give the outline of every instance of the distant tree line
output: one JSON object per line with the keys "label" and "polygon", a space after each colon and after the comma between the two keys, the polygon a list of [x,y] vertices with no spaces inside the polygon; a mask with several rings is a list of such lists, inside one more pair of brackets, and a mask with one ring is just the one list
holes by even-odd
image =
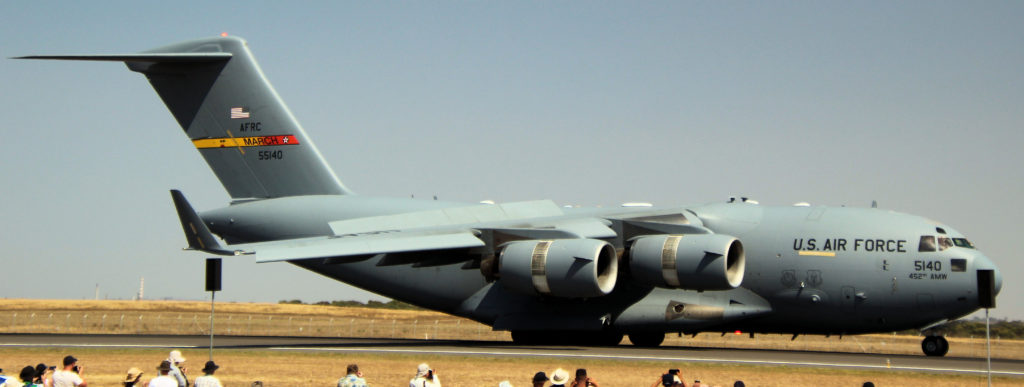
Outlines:
{"label": "distant tree line", "polygon": [[[939,326],[934,329],[949,337],[974,338],[985,338],[985,322],[982,320],[956,320]],[[1009,339],[1024,339],[1024,321],[1005,320],[993,319],[990,323],[990,334],[992,338]],[[899,333],[910,335],[917,335],[921,333],[916,330],[908,330]]]}
{"label": "distant tree line", "polygon": [[[414,305],[395,300],[392,300],[385,302],[370,300],[365,303],[351,300],[337,300],[335,301],[321,301],[310,304],[311,305],[318,305],[344,307],[363,307],[384,309],[407,310],[426,310]],[[283,300],[279,301],[279,304],[307,304],[297,299],[292,300]]]}

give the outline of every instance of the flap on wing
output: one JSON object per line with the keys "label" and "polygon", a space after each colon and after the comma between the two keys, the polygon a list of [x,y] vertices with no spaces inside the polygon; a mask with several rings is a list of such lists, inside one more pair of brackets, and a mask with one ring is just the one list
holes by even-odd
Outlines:
{"label": "flap on wing", "polygon": [[486,244],[467,229],[458,232],[442,233],[392,231],[369,235],[357,235],[353,236],[308,238],[238,245],[230,246],[252,251],[258,262],[269,262],[321,258],[431,250],[482,247]]}
{"label": "flap on wing", "polygon": [[585,238],[608,238],[617,236],[615,231],[608,227],[608,222],[601,219],[593,218],[580,218],[559,222],[554,224],[554,229],[570,232]]}
{"label": "flap on wing", "polygon": [[457,207],[389,215],[360,218],[330,222],[329,225],[336,235],[343,236],[386,230],[410,229],[417,228],[483,224],[534,218],[559,216],[564,214],[560,208],[552,202],[547,200],[518,202],[495,205],[480,204],[463,207]]}

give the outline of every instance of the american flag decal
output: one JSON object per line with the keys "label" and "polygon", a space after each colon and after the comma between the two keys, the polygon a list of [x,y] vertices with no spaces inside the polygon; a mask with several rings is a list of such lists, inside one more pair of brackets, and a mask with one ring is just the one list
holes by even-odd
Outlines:
{"label": "american flag decal", "polygon": [[250,118],[250,113],[242,107],[234,107],[230,109],[230,119],[237,119]]}

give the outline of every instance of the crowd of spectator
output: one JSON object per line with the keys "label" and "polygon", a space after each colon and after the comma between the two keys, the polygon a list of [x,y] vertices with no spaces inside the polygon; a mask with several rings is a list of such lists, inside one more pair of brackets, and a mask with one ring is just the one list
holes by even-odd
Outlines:
{"label": "crowd of spectator", "polygon": [[[575,371],[575,377],[571,378],[568,371],[559,368],[551,372],[550,379],[544,371],[536,372],[530,382],[533,387],[600,387],[600,382],[589,376],[586,369],[580,368]],[[409,381],[409,387],[441,387],[441,382],[436,372],[425,363],[421,363],[417,368],[415,376]],[[703,384],[698,379],[689,385],[684,382],[678,369],[672,369],[659,378],[651,387],[707,387],[711,385]],[[368,383],[359,369],[357,364],[348,364],[347,369],[347,374],[338,380],[337,387],[369,387]],[[500,381],[498,387],[513,387],[511,380]],[[744,381],[736,381],[732,387],[745,387]]]}
{"label": "crowd of spectator", "polygon": [[[136,367],[132,367],[127,370],[123,382],[123,386],[130,387],[223,387],[221,383],[213,374],[219,367],[214,361],[207,361],[201,372],[204,374],[189,381],[184,364],[186,360],[178,350],[174,350],[169,353],[168,358],[160,362],[156,369],[155,376],[143,382],[145,372]],[[78,363],[78,359],[71,355],[67,355],[63,359],[61,369],[41,363],[34,367],[29,365],[22,369],[17,378],[5,375],[0,369],[0,387],[88,387],[89,383],[86,378],[85,367]]]}
{"label": "crowd of spectator", "polygon": [[[174,350],[156,368],[155,375],[143,383],[145,372],[135,366],[127,369],[123,382],[124,387],[224,387],[214,374],[219,367],[214,361],[207,361],[201,371],[203,375],[190,380],[187,375],[186,360],[180,351]],[[16,378],[6,375],[0,368],[0,387],[88,387],[83,366],[78,363],[78,359],[71,355],[66,355],[63,360],[61,369],[43,364],[24,366]],[[535,373],[530,381],[532,387],[600,387],[599,382],[588,375],[587,370],[581,367],[575,371],[575,377],[571,377],[568,371],[558,367],[549,375],[543,371]],[[679,369],[670,369],[655,380],[649,387],[711,387],[712,385],[703,383],[698,379],[688,384]],[[415,376],[410,379],[408,387],[441,387],[440,377],[426,362],[417,366]],[[349,364],[346,368],[346,375],[337,380],[337,387],[369,387],[368,383],[357,364]],[[499,387],[513,387],[512,381],[507,380],[499,383]],[[734,381],[732,387],[746,387],[744,381]],[[263,387],[262,382],[253,382],[252,387]],[[866,382],[862,387],[874,387],[874,383]]]}

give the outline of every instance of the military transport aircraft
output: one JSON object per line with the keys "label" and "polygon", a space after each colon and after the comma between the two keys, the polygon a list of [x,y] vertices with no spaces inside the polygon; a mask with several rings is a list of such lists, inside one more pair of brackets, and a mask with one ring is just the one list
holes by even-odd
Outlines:
{"label": "military transport aircraft", "polygon": [[626,335],[635,346],[659,346],[667,333],[732,332],[839,335],[919,329],[926,334],[921,348],[928,356],[944,356],[949,343],[932,327],[992,305],[1003,281],[997,267],[957,230],[926,218],[879,209],[798,205],[773,208],[743,198],[679,208],[661,208],[640,204],[610,208],[565,208],[544,200],[496,204],[358,196],[343,185],[264,76],[244,40],[233,36],[183,42],[136,54],[35,56],[21,58],[111,61],[125,62],[130,70],[144,74],[233,199],[228,207],[197,213],[179,191],[170,191],[190,248],[212,254],[247,257],[261,262],[284,261],[387,297],[479,321],[498,330],[509,330],[517,343],[562,342],[615,345]]}

